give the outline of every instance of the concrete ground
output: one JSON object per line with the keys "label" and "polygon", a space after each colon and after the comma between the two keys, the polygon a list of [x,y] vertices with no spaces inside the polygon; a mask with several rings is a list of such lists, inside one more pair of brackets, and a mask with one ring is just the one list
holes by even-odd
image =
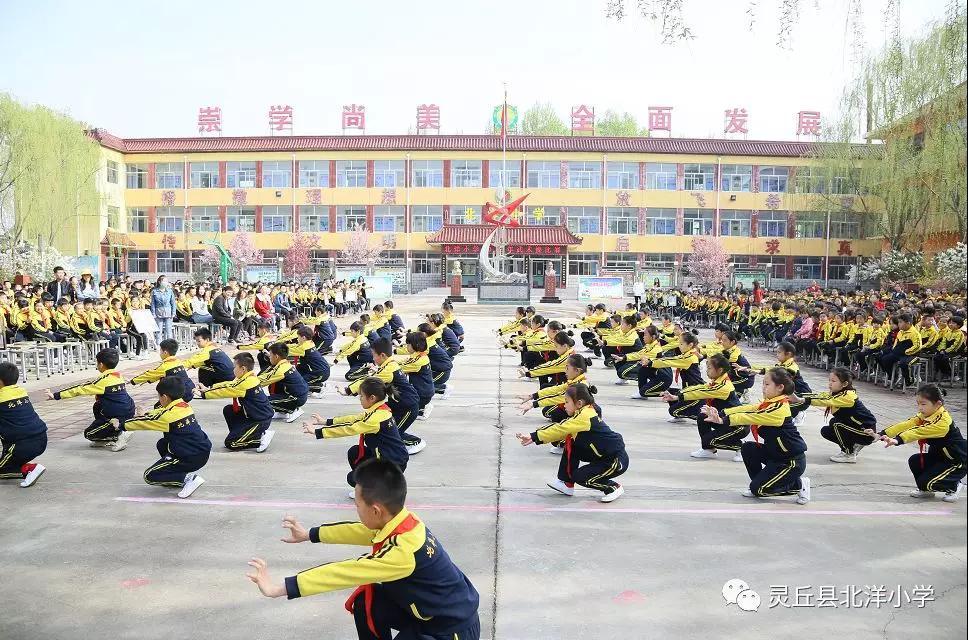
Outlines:
{"label": "concrete ground", "polygon": [[[697,461],[687,455],[699,445],[694,425],[667,425],[664,402],[630,400],[634,387],[612,386],[616,376],[597,361],[592,373],[607,422],[625,437],[632,466],[622,479],[627,495],[611,505],[600,504],[588,490],[568,499],[545,488],[559,462],[543,448],[519,446],[513,434],[545,423],[536,411],[520,417],[514,397],[537,387],[515,378],[516,357],[497,348],[492,331],[511,314],[513,308],[464,306],[457,311],[468,332],[466,353],[457,359],[452,399],[437,402],[433,417],[412,427],[429,445],[409,466],[410,507],[425,520],[481,593],[482,637],[505,640],[643,638],[814,638],[834,632],[853,638],[964,638],[966,630],[966,502],[917,501],[907,496],[913,485],[905,459],[917,449],[866,448],[858,465],[837,465],[827,459],[836,450],[819,436],[823,413],[812,409],[801,431],[809,445],[807,473],[814,482],[814,502],[798,507],[789,499],[754,501],[738,495],[748,481],[743,466],[727,459]],[[308,567],[362,553],[363,549],[280,543],[282,516],[292,513],[306,524],[355,518],[345,483],[347,440],[320,442],[302,434],[299,426],[279,424],[271,449],[265,454],[223,452],[222,401],[196,401],[192,405],[217,448],[203,474],[209,481],[189,500],[178,500],[171,490],[144,485],[141,472],[156,459],[153,434],[137,433],[124,453],[91,449],[79,433],[88,423],[90,398],[46,403],[39,400],[43,387],[64,385],[76,377],[27,385],[52,429],[52,442],[41,461],[50,469],[36,486],[24,491],[11,482],[0,484],[0,546],[5,578],[0,587],[0,639],[271,639],[284,638],[345,639],[353,636],[351,617],[343,610],[344,592],[291,601],[265,599],[244,577],[248,557],[265,557],[276,580]],[[914,414],[913,398],[862,384],[861,396],[884,423]],[[721,587],[732,578],[744,579],[763,601],[757,613],[724,603]],[[409,327],[440,301],[415,295],[396,304]],[[334,396],[310,403],[311,411],[328,416],[356,410],[355,400]],[[965,426],[965,391],[950,396],[956,423]],[[578,308],[547,306],[547,314],[558,318]],[[808,369],[806,378],[818,389],[825,375]],[[771,362],[767,352],[752,352],[753,362]],[[150,391],[138,386],[135,398],[148,399]]]}

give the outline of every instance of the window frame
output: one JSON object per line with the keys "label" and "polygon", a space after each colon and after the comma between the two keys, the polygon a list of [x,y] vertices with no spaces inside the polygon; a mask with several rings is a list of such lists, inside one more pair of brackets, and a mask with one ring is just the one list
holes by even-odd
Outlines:
{"label": "window frame", "polygon": [[[715,191],[716,175],[716,165],[708,163],[687,163],[683,165],[684,167],[684,173],[683,190],[688,191]],[[697,187],[697,181],[702,184]],[[695,168],[691,172],[690,168]]]}
{"label": "window frame", "polygon": [[638,212],[637,208],[631,207],[608,207],[606,210],[606,224],[608,235],[638,235]]}
{"label": "window frame", "polygon": [[330,164],[329,160],[315,159],[297,160],[298,180],[299,188],[329,188],[330,184]]}
{"label": "window frame", "polygon": [[478,160],[451,160],[451,177],[450,186],[454,188],[481,188],[483,184],[482,161]]}
{"label": "window frame", "polygon": [[[678,190],[678,165],[675,163],[666,163],[646,162],[646,190],[653,190],[674,191]],[[666,184],[671,175],[671,186],[659,186],[662,184]],[[663,170],[655,170],[654,167],[659,167]],[[668,169],[671,167],[671,174]]]}
{"label": "window frame", "polygon": [[[298,223],[300,232],[324,233],[330,231],[329,222],[329,206],[325,205],[299,205],[298,214]],[[315,224],[311,223],[315,220]]]}
{"label": "window frame", "polygon": [[[761,166],[759,170],[759,186],[760,192],[769,193],[785,193],[788,191],[789,171],[789,167],[776,165],[769,165],[767,166]],[[774,185],[778,187],[777,189],[766,188]],[[776,181],[768,184],[764,181]]]}
{"label": "window frame", "polygon": [[[752,211],[746,210],[720,210],[720,216],[719,235],[725,237],[751,237],[752,221]],[[735,233],[732,232],[738,227],[738,231]]]}
{"label": "window frame", "polygon": [[557,189],[561,188],[561,161],[539,160],[528,160],[526,164],[526,180],[527,188]]}
{"label": "window frame", "polygon": [[[730,165],[722,165],[720,181],[720,190],[724,192],[737,193],[752,192],[752,187],[753,165],[728,164]],[[748,169],[748,172],[741,170]],[[736,183],[738,178],[738,186]]]}
{"label": "window frame", "polygon": [[266,188],[283,189],[292,187],[292,162],[287,159],[282,161],[263,161],[261,178],[262,182],[261,187]]}
{"label": "window frame", "polygon": [[[230,206],[226,208],[226,232],[247,232],[254,233],[256,229],[256,211],[255,207],[239,206]],[[239,224],[244,220],[248,220],[251,219],[251,224]],[[251,211],[251,217],[247,212]]]}
{"label": "window frame", "polygon": [[[219,188],[220,183],[218,162],[189,162],[189,170],[190,188],[195,189]],[[207,184],[203,184],[203,176],[208,176]],[[204,168],[195,168],[200,166]]]}
{"label": "window frame", "polygon": [[762,211],[758,213],[757,228],[757,237],[786,238],[788,231],[788,220],[789,216],[786,212],[774,211]]}
{"label": "window frame", "polygon": [[[292,233],[292,226],[293,222],[292,207],[288,205],[269,205],[262,208],[262,225],[261,232],[268,233]],[[283,222],[281,230],[276,223],[270,225],[266,222],[271,220],[272,221],[279,220]]]}
{"label": "window frame", "polygon": [[226,188],[234,188],[245,189],[257,187],[257,170],[255,161],[230,161],[226,163]]}
{"label": "window frame", "polygon": [[168,163],[156,163],[155,168],[155,188],[167,190],[180,189],[184,188],[184,162],[170,162]]}
{"label": "window frame", "polygon": [[602,185],[602,163],[597,161],[567,161],[568,175],[568,189],[601,189]]}
{"label": "window frame", "polygon": [[[694,237],[697,236],[713,236],[713,226],[715,223],[715,210],[708,209],[687,208],[683,210],[683,226],[682,235]],[[701,233],[690,232],[695,223],[700,223]]]}
{"label": "window frame", "polygon": [[411,160],[411,186],[414,188],[441,188],[444,186],[443,177],[443,160]]}
{"label": "window frame", "polygon": [[607,162],[606,171],[606,188],[614,190],[637,190],[639,187],[639,162],[630,162],[618,161],[616,162]]}

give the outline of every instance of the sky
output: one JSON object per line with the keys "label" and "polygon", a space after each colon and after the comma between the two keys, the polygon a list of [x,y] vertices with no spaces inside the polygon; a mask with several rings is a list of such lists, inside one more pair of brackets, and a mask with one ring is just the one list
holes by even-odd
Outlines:
{"label": "sky", "polygon": [[[801,0],[801,16],[793,30],[789,49],[777,48],[777,0],[686,0],[686,20],[697,37],[674,45],[660,44],[655,26],[634,14],[635,0],[626,0],[630,15],[621,23],[605,18],[605,0],[427,0],[411,2],[384,0],[294,0],[278,1],[162,0],[148,4],[102,0],[71,2],[0,0],[0,89],[24,102],[44,104],[123,137],[194,136],[199,107],[220,106],[224,135],[266,135],[269,105],[292,105],[295,135],[339,134],[342,105],[365,104],[368,134],[403,134],[413,129],[417,104],[437,103],[441,111],[441,133],[483,133],[507,83],[509,103],[525,108],[537,102],[549,102],[566,122],[572,105],[592,105],[600,116],[607,109],[633,113],[644,126],[650,106],[673,106],[673,137],[722,137],[725,109],[747,108],[749,139],[795,140],[797,111],[813,109],[832,116],[852,69],[852,34],[847,28],[846,0]],[[921,34],[928,22],[942,18],[947,0],[900,0],[903,35]],[[884,45],[883,9],[888,0],[863,0],[865,43],[872,49]],[[746,11],[751,3],[757,7],[753,29]]]}

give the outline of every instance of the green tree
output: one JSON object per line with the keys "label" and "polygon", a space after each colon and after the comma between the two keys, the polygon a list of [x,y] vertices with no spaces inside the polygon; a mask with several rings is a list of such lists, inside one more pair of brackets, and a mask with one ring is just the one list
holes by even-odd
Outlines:
{"label": "green tree", "polygon": [[521,123],[522,132],[526,135],[566,135],[571,132],[564,122],[557,114],[550,103],[537,103],[525,111]]}
{"label": "green tree", "polygon": [[620,114],[610,109],[605,111],[604,116],[597,120],[595,127],[596,135],[604,136],[625,137],[648,137],[649,133],[648,129],[644,127],[640,128],[635,117],[631,113],[625,112]]}

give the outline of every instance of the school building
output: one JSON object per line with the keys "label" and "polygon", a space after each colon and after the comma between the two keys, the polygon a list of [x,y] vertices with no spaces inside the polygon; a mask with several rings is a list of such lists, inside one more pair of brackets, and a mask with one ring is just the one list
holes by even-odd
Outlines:
{"label": "school building", "polygon": [[810,142],[510,135],[503,153],[499,135],[384,135],[158,138],[120,138],[97,128],[89,133],[101,145],[104,165],[98,180],[104,203],[98,225],[85,225],[76,238],[77,252],[99,257],[100,277],[122,273],[149,278],[163,272],[177,279],[201,273],[202,241],[216,239],[228,248],[235,233],[247,230],[263,253],[266,270],[281,263],[295,230],[316,237],[309,276],[329,273],[355,225],[372,230],[370,242],[384,247],[376,268],[408,279],[410,290],[443,285],[455,261],[460,261],[466,286],[477,283],[477,254],[491,228],[480,219],[484,203],[529,194],[520,209],[520,227],[508,229],[506,268],[531,275],[539,287],[550,262],[565,284],[577,275],[618,274],[687,281],[681,270],[695,236],[719,236],[738,272],[766,274],[773,286],[794,286],[814,280],[844,286],[849,268],[861,257],[879,254],[880,240],[866,238],[863,215],[854,210],[847,176],[819,189],[811,173]]}

